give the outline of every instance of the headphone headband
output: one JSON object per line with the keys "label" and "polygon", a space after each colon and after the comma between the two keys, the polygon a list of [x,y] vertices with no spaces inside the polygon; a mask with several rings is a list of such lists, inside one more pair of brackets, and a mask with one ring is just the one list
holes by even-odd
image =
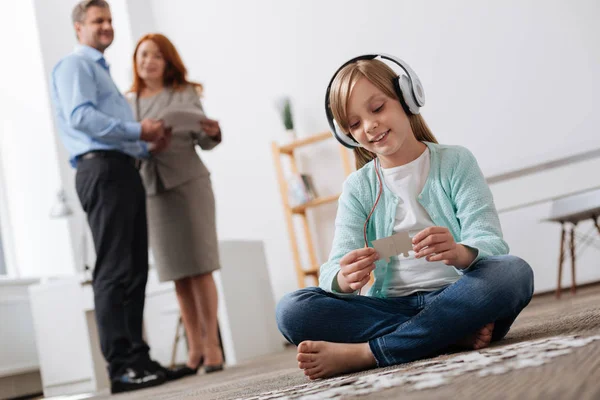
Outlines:
{"label": "headphone headband", "polygon": [[348,65],[361,60],[370,60],[378,58],[390,61],[402,68],[408,78],[402,79],[403,75],[398,75],[394,83],[397,94],[400,100],[408,111],[413,114],[418,114],[420,109],[425,103],[425,97],[422,85],[417,75],[410,67],[410,66],[400,59],[388,54],[380,53],[382,54],[367,54],[355,57],[346,62],[335,72],[328,85],[326,90],[325,101],[325,108],[326,114],[330,128],[335,138],[344,146],[350,148],[362,147],[356,140],[345,134],[341,131],[333,116],[329,101],[331,86],[336,77],[341,70]]}

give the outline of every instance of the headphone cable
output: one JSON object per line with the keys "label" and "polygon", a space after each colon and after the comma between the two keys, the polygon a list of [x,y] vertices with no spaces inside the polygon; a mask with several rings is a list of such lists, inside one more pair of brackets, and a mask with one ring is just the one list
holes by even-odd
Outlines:
{"label": "headphone cable", "polygon": [[[381,178],[379,172],[379,161],[377,157],[374,158],[375,169],[378,180],[379,185],[379,189],[377,197],[375,202],[365,222],[363,229],[363,233],[365,245],[365,248],[368,248],[367,229],[368,222],[370,219],[380,199],[383,190],[383,186]],[[361,289],[359,289],[358,295],[361,295]]]}

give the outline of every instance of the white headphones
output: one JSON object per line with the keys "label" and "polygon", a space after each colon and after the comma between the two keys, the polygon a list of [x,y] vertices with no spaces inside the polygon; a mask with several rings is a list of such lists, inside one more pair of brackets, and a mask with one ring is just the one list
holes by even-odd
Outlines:
{"label": "white headphones", "polygon": [[404,108],[407,113],[415,114],[419,114],[421,108],[425,103],[425,97],[422,85],[416,73],[403,61],[393,56],[384,54],[368,54],[356,57],[343,64],[335,73],[331,79],[327,88],[325,98],[325,109],[329,125],[334,136],[345,147],[352,148],[363,147],[355,139],[341,131],[338,124],[334,118],[330,107],[329,98],[331,86],[335,78],[341,69],[350,64],[360,60],[370,60],[378,58],[384,60],[388,60],[401,67],[405,74],[400,74],[392,81],[397,95]]}

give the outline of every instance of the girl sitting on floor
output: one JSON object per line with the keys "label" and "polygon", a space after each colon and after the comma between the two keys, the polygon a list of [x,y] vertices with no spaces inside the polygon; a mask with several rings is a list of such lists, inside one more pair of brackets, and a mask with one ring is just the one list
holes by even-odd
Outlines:
{"label": "girl sitting on floor", "polygon": [[[522,259],[509,255],[491,193],[472,153],[463,147],[438,144],[418,111],[424,103],[423,90],[416,74],[402,61],[390,56],[366,55],[350,60],[336,72],[327,90],[326,109],[334,135],[342,144],[354,148],[357,170],[346,179],[339,201],[334,240],[329,260],[320,267],[319,287],[301,289],[283,297],[277,307],[276,317],[280,331],[291,342],[298,345],[298,365],[310,379],[324,378],[348,372],[409,362],[435,354],[454,345],[478,349],[504,337],[519,314],[530,301],[533,291],[533,273],[529,265]],[[394,256],[387,262],[370,246],[374,240],[397,234],[408,234],[412,241],[412,251],[406,256]],[[387,59],[401,67],[404,72],[400,75],[378,58]],[[359,295],[362,288],[369,283],[372,272],[375,280],[366,296]]]}

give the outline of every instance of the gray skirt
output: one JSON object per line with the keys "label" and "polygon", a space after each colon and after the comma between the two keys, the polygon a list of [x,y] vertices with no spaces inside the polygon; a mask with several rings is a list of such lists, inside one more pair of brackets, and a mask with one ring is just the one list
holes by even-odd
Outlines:
{"label": "gray skirt", "polygon": [[172,189],[160,191],[156,194],[147,196],[147,208],[149,243],[154,260],[154,265],[160,282],[171,281],[212,272],[220,269],[216,228],[215,207],[215,200],[209,176],[189,181]]}

